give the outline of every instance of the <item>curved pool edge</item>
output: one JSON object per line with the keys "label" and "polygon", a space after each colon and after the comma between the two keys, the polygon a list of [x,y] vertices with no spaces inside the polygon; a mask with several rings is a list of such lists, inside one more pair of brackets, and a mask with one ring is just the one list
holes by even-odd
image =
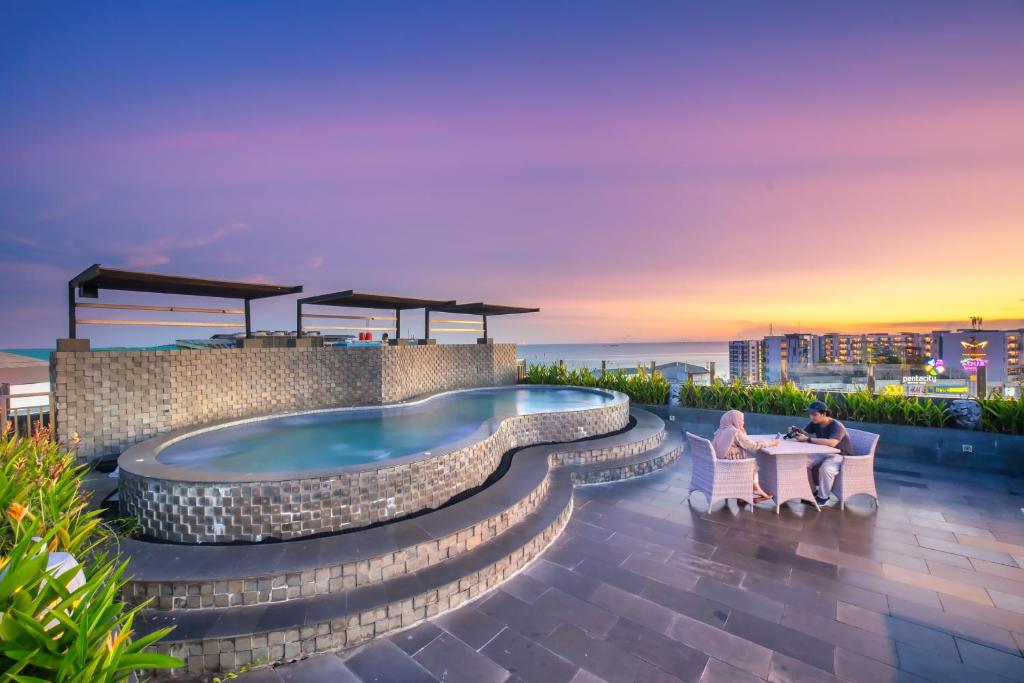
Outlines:
{"label": "curved pool edge", "polygon": [[[470,388],[435,393],[392,404],[365,406],[352,406],[283,412],[242,418],[229,418],[181,428],[158,435],[130,446],[118,458],[118,466],[122,472],[147,477],[209,483],[253,483],[324,477],[344,471],[355,473],[385,469],[384,465],[396,465],[434,458],[478,442],[496,431],[502,421],[519,416],[513,415],[485,420],[471,435],[420,452],[380,461],[326,468],[256,473],[217,472],[164,464],[158,458],[161,451],[170,445],[206,432],[259,422],[291,417],[337,413],[402,412],[438,399],[460,394],[496,390],[513,390],[531,387],[542,389],[570,389],[610,395],[618,400],[612,405],[629,402],[628,396],[615,390],[590,387],[537,384]],[[531,415],[562,414],[601,409],[608,405],[589,408],[573,408]]]}
{"label": "curved pool edge", "polygon": [[[128,448],[119,458],[122,513],[138,517],[143,534],[161,540],[183,543],[256,542],[272,538],[286,539],[373,525],[439,506],[459,493],[480,486],[497,468],[504,454],[515,448],[543,443],[566,442],[623,429],[629,422],[629,397],[611,390],[580,387],[576,389],[610,394],[618,400],[606,405],[517,415],[485,420],[473,434],[439,448],[384,461],[311,471],[265,473],[258,475],[207,472],[158,463],[157,456],[162,448],[195,434],[254,421],[325,412],[403,410],[452,394],[495,389],[522,389],[523,384],[506,387],[486,387],[443,392],[412,401],[382,406],[310,410],[240,419],[234,418],[169,432]],[[562,386],[526,385],[539,388],[570,388]]]}

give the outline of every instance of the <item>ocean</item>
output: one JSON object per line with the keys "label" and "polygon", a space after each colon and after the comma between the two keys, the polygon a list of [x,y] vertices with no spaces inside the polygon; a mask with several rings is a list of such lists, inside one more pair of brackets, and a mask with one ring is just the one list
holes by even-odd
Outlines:
{"label": "ocean", "polygon": [[710,361],[716,361],[716,374],[720,377],[726,376],[728,371],[728,342],[716,342],[625,343],[617,344],[534,344],[518,346],[518,355],[529,363],[545,364],[563,361],[570,367],[580,367],[599,368],[602,360],[608,361],[608,368],[635,368],[639,364],[648,365],[652,360],[658,364],[681,361],[707,368]]}
{"label": "ocean", "polygon": [[[55,348],[11,348],[7,349],[0,349],[0,351],[16,355],[19,355],[44,361],[49,361],[49,354],[55,350]],[[173,350],[179,348],[176,344],[145,347],[101,347],[93,348],[94,351],[146,350]]]}
{"label": "ocean", "polygon": [[[526,359],[528,363],[553,363],[562,360],[570,367],[582,367],[599,368],[602,360],[608,361],[608,368],[633,368],[639,364],[648,365],[652,360],[658,364],[681,361],[704,367],[711,361],[716,361],[716,374],[720,377],[726,377],[728,370],[728,343],[718,342],[623,343],[619,344],[534,344],[518,346],[519,357]],[[38,348],[34,349],[4,349],[8,352],[46,360],[51,349]],[[177,347],[170,345],[150,348],[172,349]]]}

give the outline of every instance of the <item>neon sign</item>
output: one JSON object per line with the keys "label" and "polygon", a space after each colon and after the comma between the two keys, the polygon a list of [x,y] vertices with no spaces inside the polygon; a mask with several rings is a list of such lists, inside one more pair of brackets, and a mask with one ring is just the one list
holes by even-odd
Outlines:
{"label": "neon sign", "polygon": [[924,366],[924,370],[930,378],[935,378],[944,373],[946,369],[945,367],[944,360],[940,359],[929,359]]}
{"label": "neon sign", "polygon": [[961,364],[964,369],[968,371],[975,370],[980,367],[984,367],[988,365],[986,348],[988,344],[988,340],[982,341],[978,341],[974,335],[969,340],[961,341],[962,351]]}

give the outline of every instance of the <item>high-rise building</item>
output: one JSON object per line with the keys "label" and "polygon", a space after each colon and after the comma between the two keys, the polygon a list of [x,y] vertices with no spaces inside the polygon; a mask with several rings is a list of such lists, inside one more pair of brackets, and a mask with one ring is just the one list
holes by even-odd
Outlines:
{"label": "high-rise building", "polygon": [[764,375],[769,382],[777,382],[795,370],[813,365],[818,359],[819,353],[816,335],[791,333],[790,334],[769,336],[764,338]]}
{"label": "high-rise building", "polygon": [[1005,341],[1005,348],[1007,360],[1007,370],[1008,380],[1019,383],[1024,379],[1024,358],[1022,358],[1022,350],[1024,350],[1024,330],[1007,331]]}
{"label": "high-rise building", "polygon": [[764,342],[757,340],[738,340],[729,342],[729,375],[731,380],[739,380],[746,383],[759,383],[765,381],[764,370]]}
{"label": "high-rise building", "polygon": [[863,362],[863,337],[859,335],[832,333],[817,336],[818,360],[827,363],[858,363]]}
{"label": "high-rise building", "polygon": [[970,375],[976,375],[978,367],[985,367],[987,383],[989,387],[1008,383],[1016,378],[1017,373],[1021,372],[1021,341],[1024,336],[1024,330],[1001,331],[977,329],[962,329],[955,331],[937,331],[932,334],[935,357],[942,359],[946,367],[960,367]]}
{"label": "high-rise building", "polygon": [[885,362],[917,364],[922,363],[931,356],[931,335],[914,333],[884,333],[854,334],[829,333],[817,336],[818,360],[827,363],[848,363]]}
{"label": "high-rise building", "polygon": [[[1024,329],[1000,331],[982,329],[979,324],[973,328],[929,333],[876,333],[854,334],[828,333],[818,335],[793,333],[767,336],[759,343],[762,381],[779,382],[786,376],[800,375],[803,370],[818,363],[847,364],[882,363],[910,366],[923,365],[932,360],[942,360],[948,376],[969,377],[975,375],[978,367],[985,366],[988,388],[1015,383],[1024,377]],[[753,340],[730,341],[730,375],[743,378],[752,370],[741,359],[752,358]]]}

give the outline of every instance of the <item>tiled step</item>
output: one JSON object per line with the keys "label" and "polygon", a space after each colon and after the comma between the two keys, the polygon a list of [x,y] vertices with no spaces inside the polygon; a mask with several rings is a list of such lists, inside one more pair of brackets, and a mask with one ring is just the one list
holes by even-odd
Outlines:
{"label": "tiled step", "polygon": [[[583,465],[551,467],[551,454],[566,452],[566,444],[525,448],[514,456],[511,469],[492,489],[505,480],[525,482],[519,485],[544,490],[531,510],[501,532],[478,543],[473,543],[441,561],[377,581],[333,591],[296,596],[284,601],[235,606],[163,610],[147,609],[135,626],[140,635],[164,626],[175,626],[173,633],[158,645],[159,650],[186,659],[190,675],[229,670],[249,664],[291,661],[314,653],[348,648],[454,608],[499,585],[540,554],[557,537],[571,513],[573,486],[611,481],[649,473],[674,462],[682,448],[679,434],[659,434],[656,446],[646,451]],[[657,424],[641,415],[645,426],[634,437],[649,438],[665,425],[658,419]],[[490,489],[462,502],[419,519],[425,530],[438,521],[430,519],[487,493]],[[493,503],[515,504],[518,493],[509,488],[504,499],[499,495]],[[260,546],[209,548],[230,557],[236,551]],[[614,447],[634,443],[616,434]],[[293,548],[304,541],[278,544],[283,549]],[[539,477],[543,487],[531,478]]]}
{"label": "tiled step", "polygon": [[618,462],[662,443],[666,434],[663,421],[645,410],[633,409],[633,428],[618,434],[573,443],[531,447],[514,456],[508,473],[488,488],[463,501],[425,515],[351,533],[282,543],[239,546],[183,545],[157,544],[130,539],[122,542],[121,551],[132,559],[128,571],[132,577],[123,594],[127,603],[136,605],[152,598],[150,607],[163,610],[221,608],[270,603],[343,591],[383,581],[446,561],[506,531],[535,509],[547,491],[549,463],[565,463],[575,450],[583,454],[580,459],[590,462]]}
{"label": "tiled step", "polygon": [[387,632],[411,626],[427,618],[456,607],[500,584],[537,556],[559,533],[571,514],[572,485],[568,473],[553,474],[547,497],[539,508],[507,532],[455,558],[411,574],[341,592],[296,599],[279,603],[225,608],[161,611],[147,610],[135,628],[140,635],[165,626],[175,626],[174,632],[158,645],[157,649],[188,661],[188,673],[226,671],[255,662],[264,663],[287,661],[309,654],[355,646]]}
{"label": "tiled step", "polygon": [[572,481],[576,486],[607,483],[636,477],[655,472],[672,464],[680,457],[683,449],[682,433],[676,432],[666,433],[662,437],[658,446],[632,456],[611,461],[600,462],[574,468],[571,472]]}

